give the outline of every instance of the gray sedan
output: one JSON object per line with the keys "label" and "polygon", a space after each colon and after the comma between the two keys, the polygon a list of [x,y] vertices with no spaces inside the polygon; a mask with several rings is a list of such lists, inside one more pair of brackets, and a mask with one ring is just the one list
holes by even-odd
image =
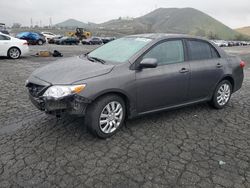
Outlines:
{"label": "gray sedan", "polygon": [[104,45],[89,53],[78,57],[67,58],[38,69],[30,75],[26,83],[32,103],[39,109],[53,115],[60,116],[66,114],[72,114],[85,116],[85,123],[90,131],[101,138],[106,138],[112,136],[123,124],[125,119],[163,110],[171,109],[202,102],[207,102],[217,109],[225,107],[229,101],[232,94],[241,88],[243,80],[243,68],[246,64],[237,57],[227,55],[224,51],[215,45],[204,39],[185,35],[161,34],[143,34],[121,38]]}

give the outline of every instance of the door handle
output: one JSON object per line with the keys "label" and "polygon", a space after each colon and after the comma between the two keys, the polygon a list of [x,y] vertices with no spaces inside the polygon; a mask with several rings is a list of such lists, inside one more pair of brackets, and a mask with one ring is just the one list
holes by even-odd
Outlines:
{"label": "door handle", "polygon": [[220,68],[224,66],[220,63],[219,63],[215,66],[218,68]]}
{"label": "door handle", "polygon": [[186,68],[183,68],[178,72],[182,73],[186,73],[190,71]]}

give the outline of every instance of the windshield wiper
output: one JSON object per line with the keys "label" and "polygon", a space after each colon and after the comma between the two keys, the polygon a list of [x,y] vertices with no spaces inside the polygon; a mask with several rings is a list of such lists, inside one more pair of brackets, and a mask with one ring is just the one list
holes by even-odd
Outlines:
{"label": "windshield wiper", "polygon": [[93,57],[86,55],[87,59],[91,61],[97,61],[103,64],[107,63],[103,60],[99,58],[95,57]]}

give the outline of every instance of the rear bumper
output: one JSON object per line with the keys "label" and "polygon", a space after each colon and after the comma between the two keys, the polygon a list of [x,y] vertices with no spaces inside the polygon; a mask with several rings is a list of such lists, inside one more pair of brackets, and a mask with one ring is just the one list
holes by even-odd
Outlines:
{"label": "rear bumper", "polygon": [[29,53],[29,49],[28,45],[24,45],[20,48],[21,52],[22,57],[23,56],[28,54]]}
{"label": "rear bumper", "polygon": [[233,92],[235,92],[239,90],[242,86],[244,79],[244,74],[242,70],[242,73],[237,75],[237,76],[234,77],[234,87]]}
{"label": "rear bumper", "polygon": [[83,116],[85,115],[87,106],[91,101],[87,99],[77,95],[74,95],[60,99],[46,98],[42,97],[36,98],[31,95],[29,95],[29,97],[34,106],[38,108],[40,110],[45,112],[46,113],[58,116],[60,116],[64,114],[68,114],[72,115]]}

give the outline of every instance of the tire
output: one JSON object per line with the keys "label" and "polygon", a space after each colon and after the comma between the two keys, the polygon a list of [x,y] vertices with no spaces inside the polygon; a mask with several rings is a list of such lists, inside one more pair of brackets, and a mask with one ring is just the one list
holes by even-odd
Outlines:
{"label": "tire", "polygon": [[8,50],[8,54],[7,54],[9,58],[13,59],[17,59],[21,56],[21,52],[20,49],[17,48],[17,47],[13,47]]}
{"label": "tire", "polygon": [[110,137],[116,133],[122,126],[124,122],[125,118],[126,112],[125,104],[122,98],[116,95],[107,95],[98,99],[91,104],[87,110],[85,119],[85,123],[87,126],[87,128],[93,135],[103,139]]}
{"label": "tire", "polygon": [[43,45],[43,41],[42,40],[38,40],[38,45]]}
{"label": "tire", "polygon": [[217,108],[215,109],[220,109],[224,108],[227,105],[230,100],[232,93],[232,84],[227,80],[222,80],[217,86],[214,92],[213,97],[210,103],[212,107]]}

